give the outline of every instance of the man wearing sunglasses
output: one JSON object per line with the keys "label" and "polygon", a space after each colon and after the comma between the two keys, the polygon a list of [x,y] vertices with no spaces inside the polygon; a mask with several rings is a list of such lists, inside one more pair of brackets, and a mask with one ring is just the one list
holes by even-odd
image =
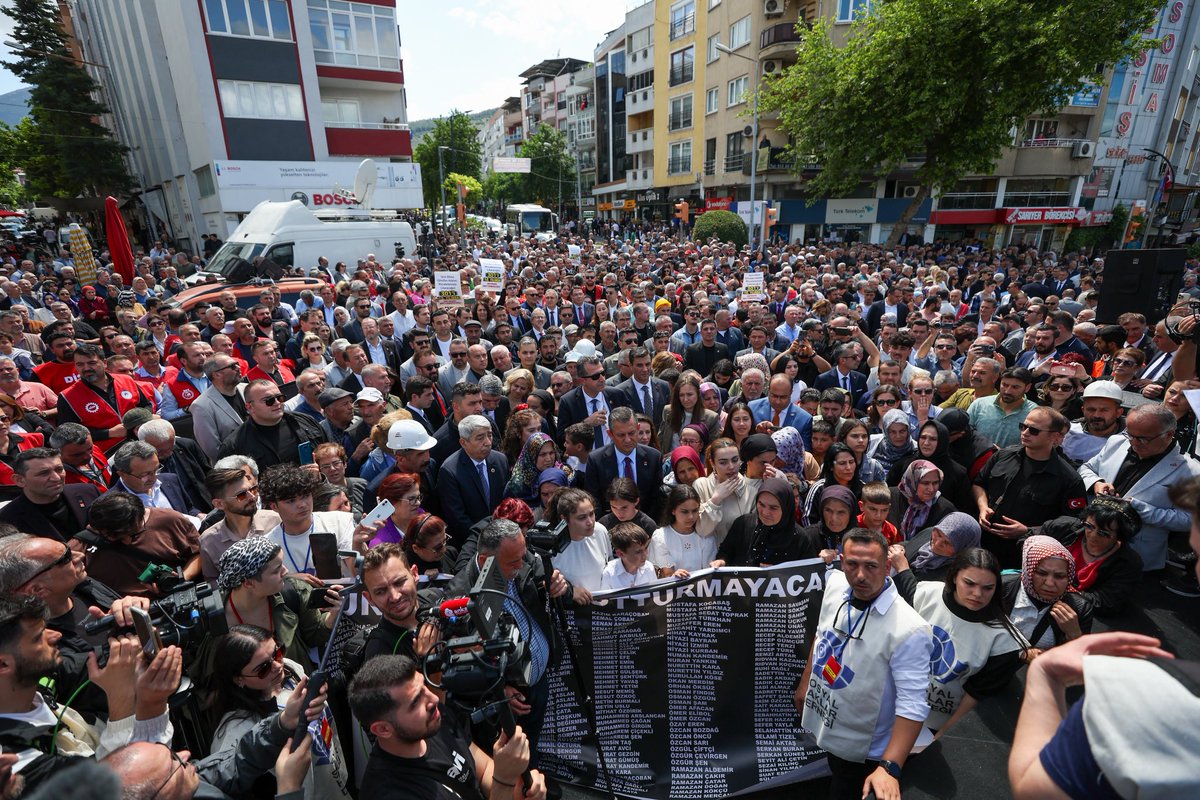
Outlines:
{"label": "man wearing sunglasses", "polygon": [[219,457],[236,454],[249,456],[263,469],[275,464],[286,463],[299,464],[299,446],[307,441],[314,446],[329,440],[324,431],[307,416],[284,410],[285,396],[272,380],[258,380],[250,383],[244,393],[247,419],[221,443]]}
{"label": "man wearing sunglasses", "polygon": [[224,519],[203,531],[200,538],[201,568],[205,580],[215,580],[220,572],[218,563],[220,555],[233,544],[249,536],[264,535],[279,525],[282,520],[276,511],[258,508],[259,486],[255,470],[232,468],[211,470],[206,477],[206,486],[211,494],[214,508],[224,512]]}

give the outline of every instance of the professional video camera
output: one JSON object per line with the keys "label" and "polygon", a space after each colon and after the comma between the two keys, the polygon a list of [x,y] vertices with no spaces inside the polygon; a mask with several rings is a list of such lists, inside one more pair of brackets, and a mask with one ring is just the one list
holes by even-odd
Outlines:
{"label": "professional video camera", "polygon": [[[209,584],[184,580],[167,568],[152,564],[143,573],[139,580],[151,579],[159,589],[161,596],[151,602],[149,621],[157,635],[157,644],[163,646],[176,645],[184,649],[199,643],[206,635],[220,636],[228,629],[222,602]],[[84,632],[93,636],[109,630],[115,626],[115,618],[112,614],[84,623]],[[143,639],[143,647],[147,644],[145,631],[138,630],[139,638]]]}
{"label": "professional video camera", "polygon": [[571,542],[565,519],[552,528],[549,522],[542,519],[526,532],[526,541],[529,547],[542,554],[552,557],[559,555]]}
{"label": "professional video camera", "polygon": [[448,621],[447,634],[425,660],[424,671],[427,676],[441,672],[440,688],[445,690],[449,699],[471,712],[473,721],[479,722],[508,707],[503,688],[506,684],[529,687],[529,663],[524,657],[526,644],[522,641],[515,621],[504,610],[506,583],[494,556],[485,561],[474,585],[466,597],[444,601],[434,610],[438,616]]}

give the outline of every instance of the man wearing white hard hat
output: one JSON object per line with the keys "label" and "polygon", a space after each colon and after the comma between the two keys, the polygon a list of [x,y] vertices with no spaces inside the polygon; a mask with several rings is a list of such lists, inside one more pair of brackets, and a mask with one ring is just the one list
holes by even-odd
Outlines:
{"label": "man wearing white hard hat", "polygon": [[431,451],[438,441],[427,433],[422,424],[414,420],[401,420],[392,424],[388,431],[387,447],[396,460],[393,472],[400,473],[413,473],[420,476],[422,504],[426,511],[437,514],[440,509],[434,488],[436,484],[437,464],[432,463]]}
{"label": "man wearing white hard hat", "polygon": [[1064,454],[1075,463],[1080,464],[1090,459],[1100,451],[1110,438],[1119,434],[1124,430],[1124,424],[1122,403],[1123,393],[1119,385],[1113,381],[1099,380],[1088,385],[1082,395],[1082,418],[1071,423],[1070,429],[1063,442],[1062,449]]}

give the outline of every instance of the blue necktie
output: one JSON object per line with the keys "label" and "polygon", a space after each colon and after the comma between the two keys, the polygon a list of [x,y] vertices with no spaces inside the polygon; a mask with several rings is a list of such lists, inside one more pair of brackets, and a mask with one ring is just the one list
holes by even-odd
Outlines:
{"label": "blue necktie", "polygon": [[535,684],[543,675],[548,665],[549,655],[549,647],[544,632],[531,620],[528,612],[523,605],[517,591],[515,579],[507,584],[507,597],[504,603],[504,608],[514,619],[517,625],[522,639],[528,644],[532,664],[530,683]]}
{"label": "blue necktie", "polygon": [[490,506],[490,487],[486,467],[482,462],[476,465],[483,489],[485,502]]}

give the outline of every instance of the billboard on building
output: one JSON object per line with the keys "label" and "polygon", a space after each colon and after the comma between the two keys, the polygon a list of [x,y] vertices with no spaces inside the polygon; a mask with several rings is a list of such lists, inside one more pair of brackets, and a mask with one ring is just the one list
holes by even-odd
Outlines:
{"label": "billboard on building", "polygon": [[[299,200],[312,210],[343,206],[358,207],[350,198],[360,161],[299,162],[249,161],[218,161],[213,163],[213,175],[223,212],[248,212],[264,200],[278,201]],[[376,162],[377,179],[371,206],[381,209],[409,209],[423,206],[422,182],[419,163]]]}

